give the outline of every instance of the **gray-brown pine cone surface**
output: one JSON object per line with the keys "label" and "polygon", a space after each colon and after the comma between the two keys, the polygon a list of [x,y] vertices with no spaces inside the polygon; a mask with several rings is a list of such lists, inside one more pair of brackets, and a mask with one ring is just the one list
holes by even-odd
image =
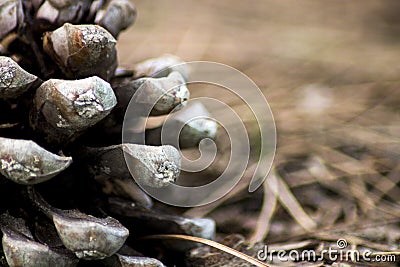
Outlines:
{"label": "gray-brown pine cone surface", "polygon": [[[0,0],[0,139],[0,228],[2,233],[1,266],[164,266],[166,258],[173,264],[184,263],[185,250],[194,249],[193,244],[169,246],[167,258],[156,251],[166,251],[167,244],[142,241],[141,237],[153,234],[184,234],[212,239],[215,233],[215,222],[206,218],[191,219],[177,216],[153,207],[153,200],[137,186],[124,159],[124,152],[131,160],[135,174],[148,186],[158,188],[175,182],[180,172],[180,151],[172,145],[161,145],[156,129],[145,134],[150,136],[147,144],[122,143],[122,122],[127,105],[139,86],[144,86],[149,102],[143,102],[144,107],[162,95],[150,112],[150,116],[165,115],[184,108],[190,94],[184,83],[190,73],[184,67],[164,69],[182,62],[178,57],[166,55],[139,63],[131,70],[119,71],[116,46],[118,36],[136,20],[136,8],[129,0],[31,0]],[[216,125],[211,125],[209,130],[206,123],[198,129],[190,124],[185,131],[184,148],[197,146],[200,138],[215,138]]]}

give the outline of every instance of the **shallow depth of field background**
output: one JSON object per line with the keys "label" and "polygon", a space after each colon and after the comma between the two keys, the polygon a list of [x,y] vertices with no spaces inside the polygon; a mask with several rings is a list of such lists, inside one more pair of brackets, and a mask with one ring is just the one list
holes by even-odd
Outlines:
{"label": "shallow depth of field background", "polygon": [[[333,241],[345,233],[349,239],[376,249],[384,250],[399,246],[400,232],[398,221],[400,217],[400,9],[399,1],[322,1],[312,0],[296,1],[262,0],[240,1],[195,1],[163,0],[155,1],[135,0],[138,16],[135,25],[120,36],[118,47],[120,64],[128,67],[138,61],[168,53],[176,54],[186,61],[197,60],[215,61],[229,65],[243,72],[256,82],[266,96],[276,120],[278,144],[273,173],[281,186],[276,197],[266,199],[261,189],[251,197],[243,191],[218,206],[211,208],[189,210],[188,215],[209,215],[216,219],[219,233],[240,233],[253,240],[259,240],[266,236],[269,243],[314,238]],[[359,232],[366,227],[380,229],[376,235]],[[191,91],[193,96],[205,95],[201,88]],[[250,115],[246,125],[252,125]],[[273,190],[267,185],[264,190]],[[241,105],[232,100],[233,105]]]}

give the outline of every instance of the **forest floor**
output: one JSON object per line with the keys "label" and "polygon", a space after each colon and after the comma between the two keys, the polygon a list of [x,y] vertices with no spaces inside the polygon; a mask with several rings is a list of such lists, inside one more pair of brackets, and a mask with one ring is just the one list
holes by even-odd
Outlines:
{"label": "forest floor", "polygon": [[[120,36],[119,57],[121,65],[129,66],[144,59],[168,53],[174,54],[186,61],[199,60],[215,61],[229,65],[245,73],[260,87],[268,101],[274,116],[277,130],[277,150],[272,170],[263,188],[250,195],[244,186],[216,204],[188,210],[180,210],[188,216],[211,216],[217,221],[218,239],[230,234],[242,234],[248,242],[261,241],[275,248],[303,250],[310,247],[318,251],[335,244],[338,239],[346,239],[349,248],[372,251],[378,255],[391,252],[398,255],[400,244],[400,18],[400,3],[396,1],[326,1],[306,0],[297,2],[284,0],[220,1],[169,0],[149,1],[137,0],[138,17],[135,25]],[[207,96],[207,91],[195,90],[191,96]],[[228,102],[240,110],[242,103],[228,98]],[[330,263],[328,258],[324,261],[308,262],[310,266]],[[295,264],[273,261],[275,265]],[[345,262],[359,266],[366,263]],[[340,261],[331,261],[335,265]]]}

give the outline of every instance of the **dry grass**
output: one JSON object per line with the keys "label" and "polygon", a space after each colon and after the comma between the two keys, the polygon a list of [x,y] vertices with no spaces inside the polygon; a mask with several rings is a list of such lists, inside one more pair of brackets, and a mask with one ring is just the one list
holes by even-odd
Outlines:
{"label": "dry grass", "polygon": [[[271,0],[233,1],[137,1],[139,16],[136,25],[121,37],[119,52],[122,64],[126,65],[165,53],[174,53],[186,60],[208,60],[228,64],[244,72],[258,84],[269,101],[276,120],[278,135],[278,146],[273,170],[264,187],[264,195],[260,190],[249,199],[245,183],[239,185],[229,197],[208,206],[187,211],[188,215],[210,215],[216,219],[221,233],[241,232],[252,242],[264,240],[267,244],[292,244],[291,248],[300,249],[311,246],[320,250],[340,238],[345,238],[355,248],[368,248],[377,251],[399,251],[400,239],[400,57],[399,49],[400,37],[399,3],[395,1],[318,1],[308,0],[299,2]],[[198,89],[193,95],[199,96],[205,93]],[[232,100],[233,105],[241,105]],[[246,174],[251,174],[251,167]]]}

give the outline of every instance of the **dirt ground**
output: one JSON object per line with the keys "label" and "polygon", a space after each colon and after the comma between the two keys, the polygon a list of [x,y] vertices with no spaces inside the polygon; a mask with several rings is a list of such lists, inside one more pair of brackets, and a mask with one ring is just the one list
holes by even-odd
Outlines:
{"label": "dirt ground", "polygon": [[[271,176],[262,190],[250,197],[244,190],[216,205],[185,211],[188,216],[210,216],[217,220],[219,234],[240,233],[250,242],[263,241],[269,244],[291,244],[294,249],[303,249],[306,241],[312,241],[315,247],[328,245],[343,237],[355,248],[371,249],[380,253],[384,251],[400,251],[400,109],[400,1],[353,0],[323,1],[312,0],[296,1],[278,0],[225,1],[185,1],[167,0],[151,1],[135,0],[138,14],[136,24],[121,36],[119,42],[119,58],[122,65],[129,66],[144,59],[168,53],[176,54],[186,61],[201,60],[220,62],[234,67],[248,75],[261,89],[269,102],[276,121],[278,137],[278,146]],[[198,97],[206,92],[199,89],[191,94]]]}

